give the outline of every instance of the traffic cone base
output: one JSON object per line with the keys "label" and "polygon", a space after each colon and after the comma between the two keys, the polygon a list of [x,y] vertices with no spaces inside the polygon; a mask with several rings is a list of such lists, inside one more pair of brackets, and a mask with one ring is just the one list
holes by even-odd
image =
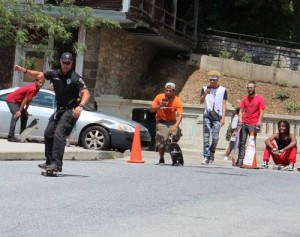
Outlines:
{"label": "traffic cone base", "polygon": [[135,131],[133,139],[132,147],[131,151],[130,160],[126,161],[129,163],[144,163],[144,160],[142,160],[141,146],[140,133],[140,126],[137,124],[135,128]]}
{"label": "traffic cone base", "polygon": [[249,165],[243,164],[243,166],[241,167],[245,168],[252,169],[259,169],[259,166],[258,168],[257,163],[256,154],[254,154],[254,156],[253,160],[252,165]]}
{"label": "traffic cone base", "polygon": [[246,150],[246,152],[243,165],[242,166],[243,168],[258,169],[257,165],[256,152],[256,148],[254,136],[254,132],[252,131],[251,130]]}

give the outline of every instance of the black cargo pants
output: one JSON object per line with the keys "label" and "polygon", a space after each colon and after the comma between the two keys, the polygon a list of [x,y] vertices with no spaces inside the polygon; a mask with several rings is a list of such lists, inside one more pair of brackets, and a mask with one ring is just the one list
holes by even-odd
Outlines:
{"label": "black cargo pants", "polygon": [[64,109],[62,110],[57,110],[49,119],[49,121],[44,133],[45,150],[46,162],[47,165],[54,164],[59,167],[62,167],[63,161],[63,157],[65,148],[66,138],[71,134],[72,130],[76,123],[77,119],[73,117],[73,109]]}

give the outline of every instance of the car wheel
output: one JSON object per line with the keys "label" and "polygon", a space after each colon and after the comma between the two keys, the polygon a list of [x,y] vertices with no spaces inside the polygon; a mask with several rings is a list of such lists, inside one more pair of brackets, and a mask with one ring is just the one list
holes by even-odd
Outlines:
{"label": "car wheel", "polygon": [[81,139],[81,143],[85,149],[96,150],[107,150],[109,146],[110,142],[110,140],[108,132],[103,127],[97,126],[93,126],[88,128],[82,133]]}

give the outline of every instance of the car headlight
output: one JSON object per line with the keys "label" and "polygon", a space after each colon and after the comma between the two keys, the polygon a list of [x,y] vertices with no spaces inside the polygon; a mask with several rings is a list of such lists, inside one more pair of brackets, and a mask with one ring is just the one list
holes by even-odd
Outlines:
{"label": "car headlight", "polygon": [[134,127],[130,125],[125,123],[121,123],[110,120],[106,120],[104,121],[103,119],[102,124],[112,129],[116,129],[116,130],[132,133],[136,132],[135,131],[135,127]]}
{"label": "car headlight", "polygon": [[119,123],[118,126],[118,130],[124,131],[128,132],[133,133],[135,132],[135,128],[134,127],[127,124],[123,124]]}

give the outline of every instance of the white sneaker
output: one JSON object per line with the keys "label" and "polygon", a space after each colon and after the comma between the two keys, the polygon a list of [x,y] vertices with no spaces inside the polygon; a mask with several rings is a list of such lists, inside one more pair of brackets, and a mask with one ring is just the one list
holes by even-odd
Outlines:
{"label": "white sneaker", "polygon": [[292,164],[289,165],[284,167],[283,166],[282,170],[287,171],[293,171],[294,167],[294,165]]}
{"label": "white sneaker", "polygon": [[265,160],[262,165],[261,163],[260,169],[261,168],[264,169],[268,169],[268,164]]}
{"label": "white sneaker", "polygon": [[224,158],[224,161],[227,161],[229,159],[226,155]]}
{"label": "white sneaker", "polygon": [[201,163],[203,165],[208,165],[209,164],[209,160],[206,158],[205,157]]}

